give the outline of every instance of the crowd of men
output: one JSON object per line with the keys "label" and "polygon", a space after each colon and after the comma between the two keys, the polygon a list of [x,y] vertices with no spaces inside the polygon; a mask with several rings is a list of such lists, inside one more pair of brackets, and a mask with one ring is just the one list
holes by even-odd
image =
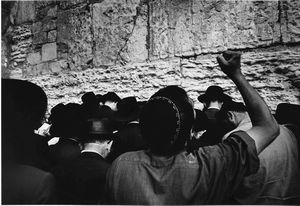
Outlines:
{"label": "crowd of men", "polygon": [[236,102],[217,85],[209,86],[204,94],[199,95],[198,99],[204,106],[203,111],[194,109],[193,101],[189,98],[185,90],[177,86],[169,86],[160,89],[151,96],[148,101],[139,102],[133,95],[122,99],[114,92],[109,92],[103,95],[87,92],[81,98],[82,104],[73,103],[59,104],[52,108],[49,118],[45,121],[45,113],[47,109],[47,96],[40,87],[27,81],[11,79],[2,79],[2,204],[161,204],[300,204],[300,164],[299,151],[300,135],[299,131],[300,105],[282,103],[277,106],[276,114],[272,114],[263,100],[247,81],[240,69],[241,53],[227,51],[217,57],[220,68],[235,84],[243,97],[244,103]]}

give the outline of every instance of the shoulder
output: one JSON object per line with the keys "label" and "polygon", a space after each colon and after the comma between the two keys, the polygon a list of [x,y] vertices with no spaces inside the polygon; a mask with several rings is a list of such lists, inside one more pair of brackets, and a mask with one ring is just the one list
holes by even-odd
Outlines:
{"label": "shoulder", "polygon": [[114,162],[125,162],[123,161],[130,162],[139,162],[147,160],[149,157],[146,152],[145,150],[139,150],[141,151],[127,152],[119,156]]}
{"label": "shoulder", "polygon": [[[19,170],[23,175],[24,176],[28,177],[29,176],[36,177],[34,178],[33,178],[29,181],[37,181],[37,183],[40,179],[51,178],[54,176],[50,173],[34,167],[27,165],[19,165]],[[36,179],[39,178],[39,180]]]}
{"label": "shoulder", "polygon": [[246,132],[242,131],[237,131],[230,134],[228,138],[226,138],[223,142],[213,146],[209,146],[200,148],[198,152],[199,157],[203,160],[203,162],[209,165],[216,165],[220,166],[229,167],[232,165],[236,166],[241,164],[246,165],[247,163],[251,165],[253,169],[251,171],[257,170],[259,165],[258,156],[256,149],[255,142]]}
{"label": "shoulder", "polygon": [[50,199],[54,198],[55,190],[55,180],[54,176],[50,173],[39,169],[37,168],[26,165],[19,165],[18,170],[19,175],[17,176],[19,188],[23,188],[25,190],[28,197],[30,196],[31,197],[37,201],[36,203],[40,203],[47,202],[50,197],[49,202],[53,202]]}

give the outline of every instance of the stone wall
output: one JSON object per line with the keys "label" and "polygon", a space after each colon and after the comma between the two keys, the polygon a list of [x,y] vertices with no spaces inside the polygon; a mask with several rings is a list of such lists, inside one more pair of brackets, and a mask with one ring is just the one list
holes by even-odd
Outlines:
{"label": "stone wall", "polygon": [[186,88],[198,107],[197,96],[206,90],[209,85],[218,84],[237,100],[241,98],[235,87],[218,68],[215,58],[222,51],[229,49],[243,51],[243,70],[251,84],[258,90],[273,110],[279,102],[299,103],[300,73],[300,4],[299,0],[279,1],[253,1],[195,0],[78,0],[74,1],[19,1],[14,3],[9,16],[11,24],[2,37],[2,76],[13,78],[28,79],[43,87],[49,98],[49,108],[60,102],[79,102],[83,93],[90,91],[102,94],[108,91],[115,91],[122,97],[133,95],[144,101],[162,86],[176,84]]}

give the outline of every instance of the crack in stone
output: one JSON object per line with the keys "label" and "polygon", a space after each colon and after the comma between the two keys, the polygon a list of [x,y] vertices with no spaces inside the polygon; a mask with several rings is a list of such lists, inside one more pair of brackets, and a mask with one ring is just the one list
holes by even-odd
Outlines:
{"label": "crack in stone", "polygon": [[147,2],[146,0],[147,6],[147,28],[146,43],[146,49],[148,54],[147,54],[148,56],[146,61],[150,61],[151,49],[151,36],[150,21],[150,0],[148,0]]}
{"label": "crack in stone", "polygon": [[283,34],[282,29],[281,21],[282,15],[282,10],[281,6],[282,8],[281,1],[278,1],[278,22],[280,26],[280,38],[279,42],[283,43],[283,37],[282,32]]}
{"label": "crack in stone", "polygon": [[118,51],[116,61],[115,59],[115,64],[119,63],[118,62],[122,65],[126,65],[124,64],[128,63],[126,59],[123,58],[121,54],[126,47],[135,29],[138,17],[139,17],[141,12],[141,8],[145,3],[146,2],[148,1],[146,0],[141,0],[136,8],[136,14],[137,15],[133,16],[133,26],[131,31],[128,35],[128,39],[127,37],[126,40],[124,44],[120,50]]}

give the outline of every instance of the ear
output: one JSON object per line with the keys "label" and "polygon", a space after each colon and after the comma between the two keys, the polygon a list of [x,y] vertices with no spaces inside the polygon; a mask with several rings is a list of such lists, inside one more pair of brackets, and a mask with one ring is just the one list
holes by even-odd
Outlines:
{"label": "ear", "polygon": [[227,118],[230,122],[235,123],[235,116],[233,112],[232,111],[228,111],[227,114]]}

